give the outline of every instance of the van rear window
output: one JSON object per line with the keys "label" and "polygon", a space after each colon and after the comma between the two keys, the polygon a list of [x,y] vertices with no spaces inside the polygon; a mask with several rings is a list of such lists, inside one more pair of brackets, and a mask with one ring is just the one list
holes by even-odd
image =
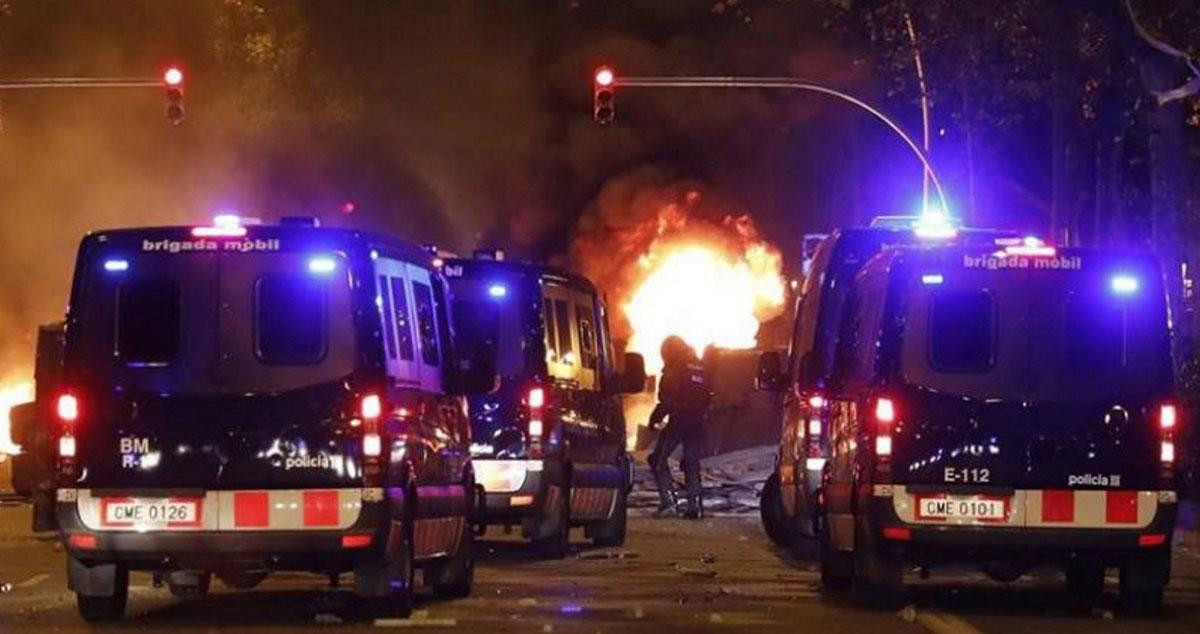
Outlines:
{"label": "van rear window", "polygon": [[931,297],[928,340],[930,359],[933,367],[941,371],[958,372],[985,372],[993,366],[995,341],[994,304],[991,295],[982,290],[950,290],[933,293]]}
{"label": "van rear window", "polygon": [[169,364],[178,354],[180,341],[180,289],[177,282],[164,278],[149,278],[130,281],[119,286],[118,294],[116,354],[120,359],[130,366],[156,366]]}
{"label": "van rear window", "polygon": [[256,353],[263,362],[272,365],[309,365],[319,363],[324,357],[327,346],[326,291],[324,282],[311,276],[292,273],[277,273],[261,276],[256,284],[255,303],[255,331]]}

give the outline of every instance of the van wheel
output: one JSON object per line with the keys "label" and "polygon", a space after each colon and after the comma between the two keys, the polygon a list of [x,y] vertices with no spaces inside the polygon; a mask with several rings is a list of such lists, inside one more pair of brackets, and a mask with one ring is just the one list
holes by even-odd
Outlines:
{"label": "van wheel", "polygon": [[794,532],[789,530],[781,499],[781,486],[779,473],[776,469],[765,482],[760,501],[760,516],[765,531],[769,538],[778,546],[786,548],[796,544],[796,537]]}
{"label": "van wheel", "polygon": [[113,586],[113,594],[109,596],[89,596],[77,592],[77,609],[85,622],[100,622],[117,620],[123,617],[127,604],[129,583],[128,569],[117,566]]}
{"label": "van wheel", "polygon": [[565,557],[569,552],[570,518],[570,479],[568,473],[564,473],[559,486],[559,494],[554,508],[550,509],[545,520],[550,527],[541,537],[532,540],[533,549],[542,557],[549,559],[560,559]]}
{"label": "van wheel", "polygon": [[466,598],[472,593],[475,566],[473,552],[473,544],[475,532],[469,517],[464,519],[457,549],[452,555],[441,560],[428,564],[425,570],[425,577],[430,580],[435,596],[442,598]]}
{"label": "van wheel", "polygon": [[855,601],[864,606],[885,609],[898,608],[903,596],[903,568],[899,558],[881,548],[877,540],[871,538],[861,527],[856,533],[851,591]]}
{"label": "van wheel", "polygon": [[174,597],[185,600],[202,598],[209,592],[212,576],[211,572],[195,571],[172,571],[167,578],[169,591]]}
{"label": "van wheel", "polygon": [[853,579],[854,571],[854,564],[852,555],[836,550],[832,543],[828,521],[823,521],[823,530],[819,533],[820,567],[822,589],[833,592],[841,592],[849,588]]}
{"label": "van wheel", "polygon": [[625,543],[627,532],[627,501],[624,484],[622,487],[614,491],[617,498],[610,518],[592,525],[590,528],[593,545],[600,547],[620,547]]}
{"label": "van wheel", "polygon": [[1152,552],[1138,553],[1130,556],[1120,568],[1120,590],[1123,607],[1132,612],[1144,614],[1155,613],[1161,608],[1164,590],[1169,580],[1171,549],[1167,546]]}
{"label": "van wheel", "polygon": [[1090,560],[1074,560],[1065,564],[1064,571],[1067,587],[1070,592],[1078,597],[1092,602],[1102,596],[1105,582],[1106,567],[1100,561]]}

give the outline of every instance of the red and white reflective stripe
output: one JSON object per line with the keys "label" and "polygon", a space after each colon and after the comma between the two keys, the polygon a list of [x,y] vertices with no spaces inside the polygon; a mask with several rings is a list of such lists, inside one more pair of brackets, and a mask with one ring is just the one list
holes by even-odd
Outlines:
{"label": "red and white reflective stripe", "polygon": [[608,519],[617,501],[617,489],[596,487],[572,487],[570,500],[571,504],[571,519],[595,520],[600,519]]}
{"label": "red and white reflective stripe", "polygon": [[220,501],[220,527],[224,530],[324,530],[349,528],[357,519],[361,509],[362,489],[319,489],[311,490],[230,491],[218,493]]}
{"label": "red and white reflective stripe", "polygon": [[1027,492],[1027,525],[1041,527],[1104,528],[1142,528],[1149,524],[1157,511],[1159,496],[1158,491],[1104,490],[1032,490]]}
{"label": "red and white reflective stripe", "polygon": [[[352,526],[359,518],[364,497],[376,497],[377,490],[355,488],[345,489],[207,491],[202,498],[194,498],[198,505],[196,522],[155,525],[149,530],[178,531],[194,530],[217,531],[244,531],[341,530]],[[118,503],[128,503],[136,499],[124,494],[117,496],[104,496],[102,491],[76,490],[77,509],[82,522],[89,530],[115,530],[146,529],[104,521],[106,507]],[[148,496],[136,500],[176,500],[177,496]]]}
{"label": "red and white reflective stripe", "polygon": [[463,516],[425,519],[419,519],[415,522],[413,536],[414,555],[419,558],[434,557],[455,552],[463,532]]}

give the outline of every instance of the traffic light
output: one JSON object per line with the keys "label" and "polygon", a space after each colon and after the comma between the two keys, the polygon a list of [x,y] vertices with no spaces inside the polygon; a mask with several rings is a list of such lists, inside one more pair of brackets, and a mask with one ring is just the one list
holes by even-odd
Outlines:
{"label": "traffic light", "polygon": [[614,101],[615,85],[615,74],[609,67],[599,67],[596,72],[594,78],[594,118],[597,123],[604,125],[612,123],[615,117]]}
{"label": "traffic light", "polygon": [[170,67],[164,72],[163,81],[166,88],[166,97],[167,101],[166,116],[173,125],[179,125],[184,118],[183,91],[184,74],[178,67]]}

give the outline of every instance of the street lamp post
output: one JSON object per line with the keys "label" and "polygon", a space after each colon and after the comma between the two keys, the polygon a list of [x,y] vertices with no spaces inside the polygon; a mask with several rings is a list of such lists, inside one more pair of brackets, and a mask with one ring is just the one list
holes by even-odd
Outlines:
{"label": "street lamp post", "polygon": [[[593,79],[598,87],[615,88],[630,87],[653,88],[714,88],[796,90],[816,93],[836,98],[864,110],[883,123],[901,139],[922,165],[925,173],[933,184],[939,199],[942,214],[948,214],[949,206],[940,180],[929,159],[916,142],[894,121],[881,111],[853,95],[819,84],[788,77],[686,76],[660,76],[626,77],[615,74],[609,67],[602,67]],[[610,95],[606,106],[611,121],[612,100]]]}

